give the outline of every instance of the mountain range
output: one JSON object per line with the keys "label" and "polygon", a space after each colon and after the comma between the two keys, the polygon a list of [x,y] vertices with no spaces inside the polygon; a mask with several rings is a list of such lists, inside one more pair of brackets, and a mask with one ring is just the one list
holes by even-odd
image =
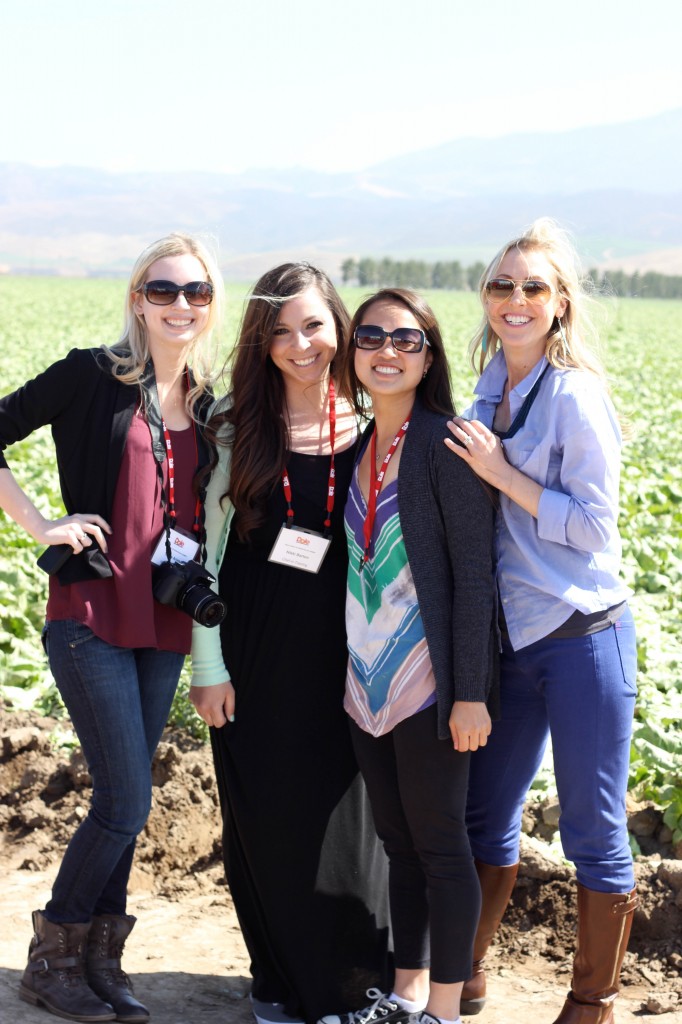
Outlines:
{"label": "mountain range", "polygon": [[147,242],[174,229],[211,234],[217,238],[226,276],[250,278],[281,259],[308,257],[335,273],[345,256],[439,259],[460,259],[464,264],[489,257],[501,243],[539,215],[553,215],[574,232],[588,264],[682,274],[682,108],[649,118],[563,132],[510,134],[492,138],[463,138],[387,160],[362,171],[330,174],[299,168],[280,170],[257,169],[236,175],[200,171],[177,173],[114,173],[96,169],[0,163],[0,268],[6,272],[86,274],[126,273],[132,260]]}

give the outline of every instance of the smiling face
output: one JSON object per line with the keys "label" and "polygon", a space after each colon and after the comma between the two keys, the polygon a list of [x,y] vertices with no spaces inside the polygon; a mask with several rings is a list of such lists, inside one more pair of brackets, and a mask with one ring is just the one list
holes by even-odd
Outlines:
{"label": "smiling face", "polygon": [[[378,399],[396,397],[403,401],[411,395],[413,401],[416,390],[432,360],[430,349],[426,344],[419,353],[405,353],[396,351],[388,337],[381,349],[371,351],[355,348],[354,359],[355,372],[359,381],[370,394],[374,403]],[[389,333],[401,327],[421,329],[421,325],[410,310],[400,303],[386,300],[381,300],[369,306],[362,317],[361,324],[378,326]]]}
{"label": "smiling face", "polygon": [[[133,308],[145,324],[149,349],[153,358],[162,351],[174,351],[191,345],[208,326],[210,315],[210,306],[195,306],[188,303],[183,293],[179,293],[172,305],[160,306],[149,302],[142,291],[135,293]],[[160,280],[169,281],[181,286],[192,282],[208,280],[206,269],[198,258],[190,254],[161,258],[151,264],[145,276],[145,283]]]}
{"label": "smiling face", "polygon": [[337,350],[337,333],[333,314],[318,289],[313,286],[283,303],[272,334],[269,353],[271,360],[283,375],[285,386],[299,388],[320,382],[328,376],[329,368]]}
{"label": "smiling face", "polygon": [[552,289],[552,295],[546,304],[528,299],[518,285],[510,297],[498,302],[485,298],[484,304],[491,328],[500,339],[506,357],[521,357],[528,366],[534,365],[545,353],[546,341],[555,318],[562,315],[566,308],[566,300],[559,295],[556,272],[544,254],[536,250],[522,252],[515,248],[505,254],[494,276],[520,282],[530,279],[545,281]]}

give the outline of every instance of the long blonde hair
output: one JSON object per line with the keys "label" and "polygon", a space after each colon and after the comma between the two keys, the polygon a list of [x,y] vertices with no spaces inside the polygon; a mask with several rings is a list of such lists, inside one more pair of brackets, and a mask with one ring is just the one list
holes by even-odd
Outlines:
{"label": "long blonde hair", "polygon": [[[480,299],[485,311],[486,284],[496,276],[502,261],[509,251],[515,249],[522,253],[536,251],[542,253],[556,272],[559,295],[566,300],[566,308],[561,318],[561,326],[555,317],[547,339],[545,355],[549,363],[557,369],[575,368],[590,371],[606,382],[606,375],[600,360],[591,347],[596,344],[596,332],[589,311],[589,285],[583,273],[578,253],[568,233],[551,218],[543,217],[533,222],[523,235],[510,241],[500,249],[481,276],[479,288]],[[469,346],[469,354],[473,368],[481,374],[487,360],[493,356],[501,343],[485,313]]]}
{"label": "long blonde hair", "polygon": [[170,234],[148,246],[140,255],[133,267],[126,292],[123,331],[115,347],[102,346],[111,363],[112,374],[123,383],[142,385],[145,368],[150,356],[145,320],[135,310],[135,300],[143,285],[150,266],[159,259],[187,255],[195,256],[204,266],[207,278],[213,286],[213,297],[205,330],[193,342],[189,354],[193,382],[186,399],[188,412],[192,414],[197,400],[212,384],[214,377],[215,355],[210,348],[210,341],[221,325],[224,306],[224,287],[216,259],[206,244],[191,235],[177,232]]}

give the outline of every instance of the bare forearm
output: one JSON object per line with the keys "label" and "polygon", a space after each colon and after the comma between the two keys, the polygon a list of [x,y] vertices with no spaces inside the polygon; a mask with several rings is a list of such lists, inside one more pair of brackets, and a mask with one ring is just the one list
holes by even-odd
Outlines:
{"label": "bare forearm", "polygon": [[9,469],[3,467],[0,471],[0,507],[20,526],[38,542],[47,545],[70,544],[76,553],[96,542],[103,552],[107,551],[106,534],[112,533],[108,523],[99,515],[85,512],[65,516],[55,520],[49,520],[44,517],[16,481]]}
{"label": "bare forearm", "polygon": [[10,470],[3,467],[0,471],[0,506],[7,514],[13,520],[37,541],[44,542],[44,531],[48,523],[28,496],[19,485]]}
{"label": "bare forearm", "polygon": [[465,421],[458,417],[448,423],[451,433],[463,443],[458,445],[449,438],[445,438],[445,444],[451,451],[468,464],[475,473],[487,483],[496,488],[534,517],[537,518],[540,498],[543,492],[543,487],[510,464],[506,459],[502,443],[499,438],[478,421]]}
{"label": "bare forearm", "polygon": [[489,481],[516,504],[537,519],[540,498],[544,489],[535,481],[508,463],[505,463],[497,481],[491,480]]}

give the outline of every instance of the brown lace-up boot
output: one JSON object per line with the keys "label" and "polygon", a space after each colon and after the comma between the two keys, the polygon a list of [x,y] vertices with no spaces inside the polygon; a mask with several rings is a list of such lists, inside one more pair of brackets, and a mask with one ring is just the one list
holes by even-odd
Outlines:
{"label": "brown lace-up boot", "polygon": [[150,1015],[148,1009],[135,998],[132,983],[121,967],[121,959],[125,943],[136,921],[135,917],[127,915],[101,915],[93,918],[89,934],[86,955],[86,969],[88,984],[97,995],[111,1004],[116,1012],[116,1020],[128,1024],[146,1024]]}
{"label": "brown lace-up boot", "polygon": [[555,1024],[614,1024],[613,1004],[619,991],[619,976],[632,925],[633,913],[638,903],[635,890],[625,894],[600,893],[578,885],[578,935],[571,990]]}
{"label": "brown lace-up boot", "polygon": [[81,1022],[103,1022],[115,1020],[116,1016],[109,1004],[101,1000],[90,988],[85,979],[83,957],[84,947],[91,923],[54,923],[48,920],[41,911],[34,911],[33,916],[34,935],[29,946],[29,960],[20,985],[19,996],[27,1002],[44,1007],[56,1015],[66,1019]]}
{"label": "brown lace-up boot", "polygon": [[484,957],[496,933],[512,894],[518,871],[519,864],[500,867],[483,863],[477,860],[475,864],[481,887],[482,900],[481,913],[474,943],[472,976],[463,986],[459,1012],[463,1015],[473,1015],[481,1012],[486,1000],[486,979],[484,965]]}

